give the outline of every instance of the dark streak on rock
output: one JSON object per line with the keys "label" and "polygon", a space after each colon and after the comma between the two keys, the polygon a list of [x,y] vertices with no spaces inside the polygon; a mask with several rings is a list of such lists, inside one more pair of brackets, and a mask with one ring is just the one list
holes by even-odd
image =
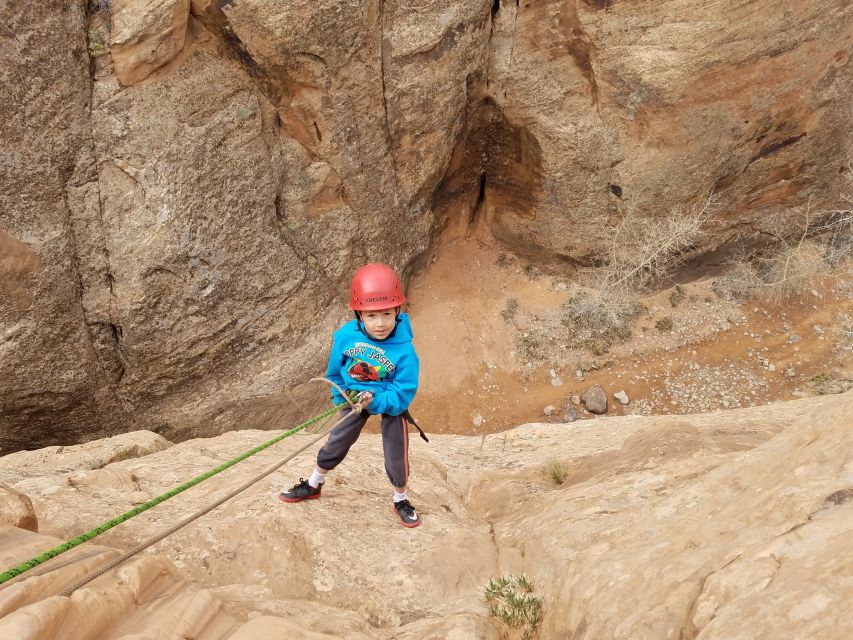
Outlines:
{"label": "dark streak on rock", "polygon": [[482,172],[480,178],[480,185],[477,200],[471,212],[468,224],[469,230],[475,227],[485,202],[487,178],[485,172]]}
{"label": "dark streak on rock", "polygon": [[280,194],[276,194],[274,201],[275,215],[277,220],[280,224],[284,224],[286,215]]}
{"label": "dark streak on rock", "polygon": [[583,0],[584,4],[595,10],[607,10],[613,5],[615,0]]}
{"label": "dark streak on rock", "polygon": [[[761,148],[751,159],[748,164],[752,163],[759,159],[763,158],[797,142],[808,134],[804,132],[799,134],[780,140],[768,144]],[[764,136],[759,136],[756,140],[757,141],[763,140]]]}
{"label": "dark streak on rock", "polygon": [[824,501],[826,504],[836,506],[846,503],[853,498],[853,489],[844,489],[835,492],[826,497]]}
{"label": "dark streak on rock", "polygon": [[234,0],[224,2],[221,0],[214,5],[210,4],[204,12],[192,14],[212,34],[224,45],[226,55],[239,64],[251,77],[255,79],[261,92],[275,105],[279,105],[287,91],[285,79],[271,77],[252,56],[246,46],[232,28],[229,19],[221,8],[236,5]]}

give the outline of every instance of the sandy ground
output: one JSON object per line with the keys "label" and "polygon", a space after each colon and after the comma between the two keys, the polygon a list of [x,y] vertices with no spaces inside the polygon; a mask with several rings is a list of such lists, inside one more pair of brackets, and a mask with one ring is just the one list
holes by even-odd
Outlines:
{"label": "sandy ground", "polygon": [[[504,252],[473,238],[444,239],[426,269],[410,285],[409,301],[421,363],[421,387],[411,411],[428,433],[478,434],[501,431],[523,423],[544,420],[543,408],[553,406],[552,421],[563,422],[566,403],[598,382],[609,395],[608,415],[685,413],[751,406],[823,392],[841,391],[851,385],[853,357],[853,281],[827,277],[795,300],[775,304],[754,300],[741,304],[715,294],[710,279],[682,285],[677,306],[670,301],[674,287],[640,300],[646,310],[633,322],[631,338],[596,356],[591,351],[571,349],[566,331],[555,318],[577,288],[570,280],[545,276]],[[612,394],[623,389],[631,401],[625,407],[613,398]],[[596,417],[581,406],[575,407],[580,419]],[[517,302],[515,313],[507,312],[510,298]]]}

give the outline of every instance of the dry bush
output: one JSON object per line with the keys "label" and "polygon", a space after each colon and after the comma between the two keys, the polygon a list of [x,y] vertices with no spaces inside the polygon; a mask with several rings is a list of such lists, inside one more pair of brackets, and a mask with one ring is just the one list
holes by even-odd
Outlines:
{"label": "dry bush", "polygon": [[543,336],[537,331],[532,328],[527,330],[520,330],[516,335],[515,348],[521,358],[527,361],[537,361],[545,358],[545,351],[543,343]]}
{"label": "dry bush", "polygon": [[713,192],[701,204],[687,209],[679,207],[663,217],[638,215],[635,207],[631,207],[615,231],[611,243],[609,263],[598,270],[599,288],[612,290],[625,287],[637,289],[655,281],[659,281],[670,275],[675,268],[682,263],[684,254],[705,234],[704,227],[709,222],[718,203]]}
{"label": "dry bush", "polygon": [[[760,297],[775,301],[784,301],[802,294],[826,276],[838,274],[853,253],[853,209],[840,209],[813,214],[807,205],[803,221],[793,240],[780,236],[775,244],[751,255],[741,255],[732,260],[727,274],[714,283],[714,288],[735,298],[742,299]],[[849,263],[846,270],[850,272]]]}
{"label": "dry bush", "polygon": [[[830,236],[828,244],[829,249],[826,260],[833,266],[853,256],[853,191],[841,195],[842,206],[838,209],[828,211],[821,223],[819,230],[829,232]],[[853,165],[849,165],[846,174],[846,184],[853,190]],[[853,154],[853,150],[849,150],[848,155]]]}
{"label": "dry bush", "polygon": [[715,283],[715,289],[729,294],[736,299],[744,299],[759,297],[775,301],[783,301],[800,295],[805,291],[814,286],[817,280],[829,273],[827,264],[819,247],[813,243],[802,240],[794,244],[784,242],[769,251],[737,259],[730,263],[730,271]]}
{"label": "dry bush", "polygon": [[839,360],[843,361],[853,355],[853,316],[846,313],[839,313],[838,318],[840,326],[840,339],[836,346],[836,354]]}
{"label": "dry bush", "polygon": [[584,274],[583,278],[589,288],[576,295],[562,307],[562,324],[569,329],[568,343],[572,346],[588,348],[599,354],[607,351],[612,344],[630,338],[632,324],[643,308],[638,301],[638,295],[648,284],[666,278],[681,263],[685,254],[701,237],[718,203],[712,194],[700,204],[691,208],[676,208],[666,216],[660,217],[640,215],[632,206],[615,230],[611,241],[609,262]]}
{"label": "dry bush", "polygon": [[630,338],[632,321],[642,312],[643,306],[629,293],[623,290],[602,289],[579,292],[561,307],[561,324],[568,329],[567,345],[577,348],[588,348],[598,355],[607,351],[610,345]]}
{"label": "dry bush", "polygon": [[506,301],[505,309],[501,311],[501,315],[506,323],[511,323],[515,318],[519,308],[519,304],[517,299],[513,297],[509,297]]}

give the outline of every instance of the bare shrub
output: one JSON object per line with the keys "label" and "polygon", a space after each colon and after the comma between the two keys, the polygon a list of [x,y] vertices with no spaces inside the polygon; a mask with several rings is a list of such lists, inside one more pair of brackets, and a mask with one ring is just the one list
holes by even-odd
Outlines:
{"label": "bare shrub", "polygon": [[783,301],[800,295],[805,291],[814,286],[817,280],[828,273],[827,265],[819,248],[815,244],[803,240],[795,244],[781,243],[773,250],[735,263],[730,274],[723,278],[723,288],[729,291],[738,298],[745,299],[757,296],[776,301]]}
{"label": "bare shrub", "polygon": [[676,285],[673,291],[669,297],[669,301],[672,307],[674,308],[678,307],[685,297],[685,291],[680,285]]}
{"label": "bare shrub", "polygon": [[537,361],[544,358],[545,354],[542,342],[543,338],[540,334],[531,329],[519,332],[516,336],[516,342],[515,347],[519,354],[524,360],[531,361]]}
{"label": "bare shrub", "polygon": [[514,320],[519,307],[519,304],[517,299],[513,297],[509,297],[506,302],[506,306],[501,312],[502,317],[506,323],[510,323]]}
{"label": "bare shrub", "polygon": [[590,349],[598,355],[607,351],[610,345],[629,339],[631,335],[631,324],[643,309],[642,305],[630,294],[622,290],[602,289],[579,292],[561,307],[561,324],[570,331],[566,341],[570,346]]}
{"label": "bare shrub", "polygon": [[674,325],[671,316],[666,316],[656,321],[655,326],[657,330],[661,332],[665,332],[672,331]]}
{"label": "bare shrub", "polygon": [[704,226],[709,222],[718,203],[713,192],[700,205],[689,208],[678,207],[664,217],[639,215],[635,207],[631,207],[615,231],[611,242],[609,263],[598,270],[599,288],[610,289],[626,287],[639,288],[653,281],[658,281],[670,275],[676,266],[682,263],[684,254],[705,234]]}
{"label": "bare shrub", "polygon": [[715,289],[740,299],[759,297],[776,301],[784,301],[802,294],[823,278],[833,274],[853,252],[853,211],[842,209],[820,212],[814,215],[807,205],[802,223],[794,240],[780,236],[775,244],[751,255],[741,255],[732,260],[727,274],[715,282]]}
{"label": "bare shrub", "polygon": [[[833,266],[853,256],[853,191],[841,195],[842,207],[826,212],[817,230],[819,232],[828,232],[830,235],[828,243],[827,262]],[[853,165],[848,165],[846,176],[846,185],[853,190]],[[847,154],[853,153],[850,149]]]}
{"label": "bare shrub", "polygon": [[665,216],[649,216],[638,213],[636,207],[631,207],[614,232],[610,245],[609,263],[589,271],[582,277],[589,289],[576,295],[562,307],[562,324],[569,330],[568,343],[575,347],[589,348],[597,354],[605,353],[611,345],[631,338],[631,325],[643,308],[638,301],[638,294],[645,286],[668,276],[683,260],[684,255],[701,238],[717,204],[716,199],[712,193],[699,205],[688,208],[678,207]]}
{"label": "bare shrub", "polygon": [[853,316],[846,313],[839,313],[838,318],[840,326],[840,338],[836,346],[837,358],[842,361],[853,355]]}

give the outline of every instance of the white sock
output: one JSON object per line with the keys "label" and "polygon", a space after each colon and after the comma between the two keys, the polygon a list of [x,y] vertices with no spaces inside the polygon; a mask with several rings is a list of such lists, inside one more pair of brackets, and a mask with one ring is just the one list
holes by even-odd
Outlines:
{"label": "white sock", "polygon": [[393,496],[393,500],[395,504],[404,500],[408,500],[408,494],[407,492],[401,493],[397,493],[395,489]]}
{"label": "white sock", "polygon": [[325,473],[319,471],[319,470],[316,466],[308,480],[309,485],[314,488],[317,488],[325,482]]}

